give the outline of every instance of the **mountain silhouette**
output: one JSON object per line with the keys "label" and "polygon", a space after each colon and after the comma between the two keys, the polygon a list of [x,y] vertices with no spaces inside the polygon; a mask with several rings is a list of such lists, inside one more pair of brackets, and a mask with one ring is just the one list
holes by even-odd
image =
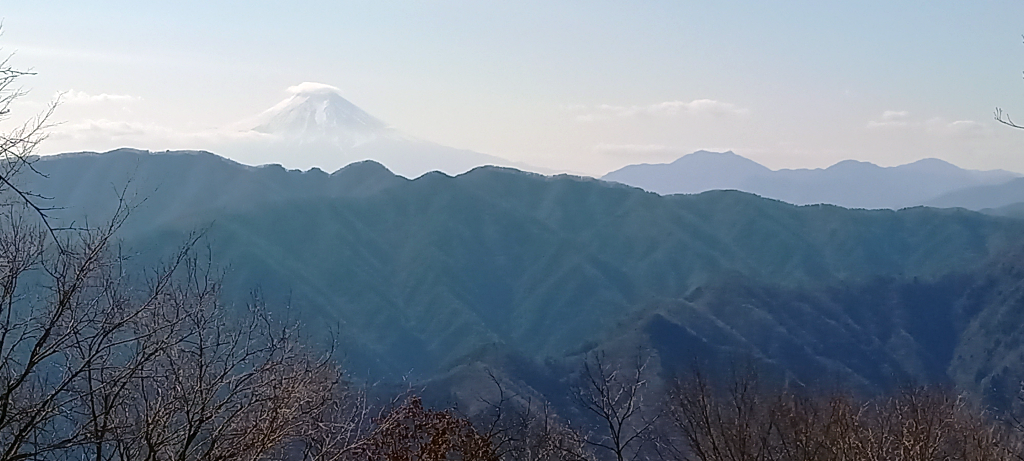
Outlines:
{"label": "mountain silhouette", "polygon": [[771,170],[757,163],[730,152],[697,151],[668,164],[649,164],[631,165],[607,174],[603,179],[622,183],[664,195],[684,193],[691,194],[714,190],[738,190],[799,205],[825,203],[851,208],[883,209],[896,209],[933,203],[937,197],[962,189],[1006,183],[1020,175],[1002,170],[983,171],[965,170],[938,159],[926,159],[894,167],[882,167],[866,162],[846,160],[824,169]]}

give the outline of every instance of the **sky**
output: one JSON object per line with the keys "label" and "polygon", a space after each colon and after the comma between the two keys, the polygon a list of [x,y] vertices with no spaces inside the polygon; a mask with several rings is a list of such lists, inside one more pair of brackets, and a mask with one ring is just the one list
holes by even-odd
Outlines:
{"label": "sky", "polygon": [[14,67],[35,71],[18,83],[26,90],[5,129],[62,95],[49,139],[39,147],[42,153],[134,147],[154,150],[211,148],[208,134],[250,118],[287,97],[286,88],[305,81],[337,86],[352,103],[410,135],[449,146],[477,151],[548,169],[600,175],[628,164],[666,162],[698,149],[730,150],[773,168],[822,168],[847,158],[891,166],[935,156],[966,168],[1024,171],[1024,132],[999,125],[991,117],[997,106],[1024,122],[1024,1],[676,1],[290,1],[0,1],[3,30],[0,45]]}

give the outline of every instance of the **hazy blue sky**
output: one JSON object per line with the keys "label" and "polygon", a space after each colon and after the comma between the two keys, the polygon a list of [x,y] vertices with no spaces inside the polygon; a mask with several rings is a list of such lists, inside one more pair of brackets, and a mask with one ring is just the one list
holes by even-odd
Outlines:
{"label": "hazy blue sky", "polygon": [[1024,172],[1024,130],[1005,129],[991,120],[994,106],[1001,106],[1024,122],[1024,1],[798,1],[632,2],[484,1],[408,2],[44,1],[0,1],[4,21],[3,50],[16,52],[13,63],[39,72],[22,83],[32,92],[19,107],[23,114],[34,111],[59,91],[69,91],[56,117],[64,122],[42,148],[48,152],[129,146],[152,149],[206,147],[199,133],[230,126],[286,98],[285,88],[306,81],[335,85],[358,106],[410,134],[442,144],[474,150],[545,167],[600,174],[629,163],[667,161],[696,149],[729,149],[772,167],[824,167],[846,157],[892,165],[935,156],[969,168],[1003,168]]}

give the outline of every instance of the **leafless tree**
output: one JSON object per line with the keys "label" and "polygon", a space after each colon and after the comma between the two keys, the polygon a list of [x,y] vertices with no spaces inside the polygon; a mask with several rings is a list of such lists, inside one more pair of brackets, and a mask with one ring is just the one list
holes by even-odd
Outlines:
{"label": "leafless tree", "polygon": [[[43,228],[49,232],[58,246],[61,242],[57,235],[60,227],[51,222],[48,212],[53,210],[45,202],[45,198],[19,185],[18,179],[22,171],[40,174],[33,165],[36,158],[34,154],[37,147],[47,136],[47,129],[51,127],[50,119],[59,101],[54,101],[42,112],[24,121],[9,131],[0,132],[0,203],[7,205],[17,205],[30,209],[43,224]],[[13,103],[27,94],[18,84],[19,79],[32,74],[32,72],[17,69],[11,65],[9,56],[0,62],[0,122],[5,122],[11,118],[11,111]]]}
{"label": "leafless tree", "polygon": [[312,420],[307,432],[303,436],[289,444],[288,449],[300,453],[302,461],[341,461],[355,458],[364,449],[376,427],[374,423],[384,414],[385,408],[371,403],[366,388],[342,381],[339,385],[335,386],[331,397],[321,409],[318,414],[312,415]]}
{"label": "leafless tree", "polygon": [[796,392],[783,387],[770,387],[758,384],[756,378],[743,377],[721,389],[698,373],[690,379],[680,382],[674,391],[670,403],[673,425],[681,435],[682,443],[674,453],[678,459],[709,461],[762,460],[797,461],[920,461],[953,460],[971,461],[1016,459],[1019,449],[1020,433],[999,422],[961,395],[933,387],[907,387],[890,396],[864,399],[839,391],[829,394]]}
{"label": "leafless tree", "polygon": [[426,408],[419,396],[409,395],[400,405],[384,414],[375,421],[375,429],[353,453],[352,459],[358,460],[407,461],[441,461],[455,459],[466,461],[498,461],[498,456],[490,440],[475,429],[469,420],[456,414],[452,409],[438,411]]}
{"label": "leafless tree", "polygon": [[294,329],[277,327],[260,308],[254,308],[247,317],[237,318],[218,308],[216,293],[204,290],[207,296],[185,297],[183,301],[200,305],[175,305],[179,299],[171,295],[172,314],[180,319],[170,337],[170,345],[146,361],[130,386],[130,391],[123,403],[126,426],[124,436],[115,438],[122,461],[135,459],[216,460],[257,460],[276,452],[282,457],[290,442],[296,443],[319,430],[319,416],[335,396],[340,373],[325,356],[312,353],[297,340]]}
{"label": "leafless tree", "polygon": [[1014,122],[1011,118],[1009,114],[1004,112],[1001,108],[997,107],[994,113],[994,119],[998,122],[1011,127],[1019,129],[1024,129],[1024,125],[1020,125]]}
{"label": "leafless tree", "polygon": [[677,452],[681,458],[705,461],[752,461],[773,459],[771,438],[776,428],[777,413],[772,409],[775,402],[763,392],[760,381],[755,373],[738,374],[726,390],[722,390],[698,370],[694,372],[691,379],[679,382],[671,394],[669,407],[672,425],[681,436],[683,446]]}
{"label": "leafless tree", "polygon": [[594,447],[612,454],[617,461],[639,458],[645,444],[652,441],[655,424],[661,415],[659,402],[654,401],[647,376],[650,357],[642,350],[638,350],[633,363],[623,368],[611,363],[605,353],[600,351],[589,354],[584,361],[582,370],[572,393],[575,402],[589,417],[597,422],[593,430],[587,432],[583,441]]}
{"label": "leafless tree", "polygon": [[[132,273],[116,242],[117,232],[132,211],[122,199],[113,218],[102,227],[70,229],[53,224],[42,197],[18,186],[18,174],[40,174],[33,168],[33,151],[44,137],[50,110],[0,137],[0,461],[88,459],[98,461],[161,460],[188,461],[253,460],[305,455],[310,459],[325,459],[324,427],[339,428],[345,423],[348,396],[328,352],[319,353],[304,347],[296,329],[275,322],[258,302],[242,315],[220,304],[219,285],[209,263],[201,264],[195,250],[199,235],[192,235],[164,265],[143,273]],[[11,104],[24,93],[12,86],[25,73],[13,69],[0,62],[0,117],[9,117]]]}
{"label": "leafless tree", "polygon": [[940,388],[908,387],[900,390],[896,395],[869,403],[861,417],[862,439],[865,443],[867,459],[898,459],[916,461],[947,459],[971,461],[979,460],[1004,460],[1013,459],[1012,442],[1020,434],[1013,434],[962,395],[952,393]]}
{"label": "leafless tree", "polygon": [[1024,125],[1019,125],[1011,119],[1010,115],[1002,110],[1004,109],[996,107],[994,114],[994,119],[998,122],[1011,127],[1019,129],[1024,129]]}
{"label": "leafless tree", "polygon": [[[132,326],[145,314],[158,292],[165,289],[170,279],[159,276],[148,296],[129,292],[118,273],[119,261],[111,255],[111,238],[119,223],[118,217],[105,229],[78,232],[66,238],[59,248],[51,240],[52,232],[43,225],[33,224],[18,204],[9,204],[0,217],[0,373],[0,460],[36,458],[77,447],[88,440],[87,431],[78,419],[83,401],[92,401],[108,389],[86,384],[101,375],[111,378],[115,375],[123,378],[132,365],[122,358],[123,346],[135,339]],[[119,360],[118,373],[107,368]]]}
{"label": "leafless tree", "polygon": [[480,397],[481,402],[485,404],[485,411],[480,415],[477,426],[482,435],[490,441],[500,459],[512,461],[589,461],[593,459],[592,454],[588,452],[585,440],[558,415],[547,401],[509,391],[499,378],[489,370],[487,374],[494,385],[495,393],[494,397]]}
{"label": "leafless tree", "polygon": [[115,227],[78,233],[59,250],[47,245],[49,233],[39,227],[24,226],[23,215],[7,214],[0,232],[0,447],[0,460],[87,458],[97,460],[257,460],[275,453],[283,457],[288,446],[318,438],[328,407],[338,404],[340,372],[325,353],[315,353],[302,345],[295,329],[279,326],[258,306],[239,316],[219,304],[217,283],[198,264],[189,244],[140,291],[124,273],[124,263],[109,246]]}

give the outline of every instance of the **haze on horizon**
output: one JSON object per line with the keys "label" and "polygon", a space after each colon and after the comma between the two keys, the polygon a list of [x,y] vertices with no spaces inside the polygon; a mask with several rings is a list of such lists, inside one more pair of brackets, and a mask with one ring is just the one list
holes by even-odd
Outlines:
{"label": "haze on horizon", "polygon": [[65,94],[54,119],[62,122],[40,149],[44,153],[133,147],[147,149],[213,149],[218,134],[280,102],[301,81],[337,86],[349,101],[403,132],[439,144],[468,149],[547,169],[574,171],[598,176],[628,164],[666,162],[698,149],[730,150],[772,168],[819,168],[849,158],[889,166],[934,156],[966,168],[1024,171],[1024,132],[1000,126],[991,117],[996,105],[1024,120],[1024,45],[1021,40],[1024,3],[1005,0],[980,3],[952,2],[719,2],[697,5],[671,2],[571,4],[567,2],[448,2],[430,5],[411,2],[307,2],[274,5],[221,2],[10,2],[4,5],[3,51],[16,53],[11,64],[38,72],[23,82],[31,93],[18,103],[22,116],[41,110],[56,93]]}

